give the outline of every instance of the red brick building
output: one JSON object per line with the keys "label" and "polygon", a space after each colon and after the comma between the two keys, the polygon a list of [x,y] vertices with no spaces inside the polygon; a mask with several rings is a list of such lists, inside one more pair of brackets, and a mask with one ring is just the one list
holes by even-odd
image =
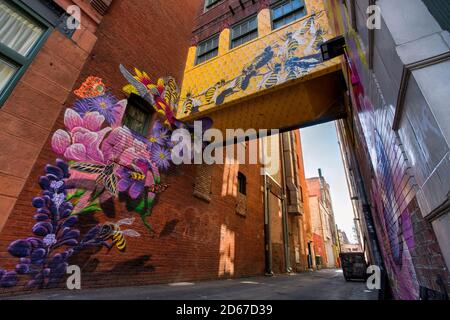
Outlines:
{"label": "red brick building", "polygon": [[336,225],[335,223],[331,200],[329,186],[322,174],[321,170],[319,170],[319,177],[307,179],[307,183],[309,192],[309,203],[311,214],[311,220],[315,255],[317,260],[316,263],[320,262],[323,267],[335,267],[339,265],[338,260],[338,243]]}
{"label": "red brick building", "polygon": [[[0,278],[6,279],[16,267],[18,282],[13,288],[0,289],[0,294],[9,294],[25,290],[29,274],[18,272],[17,257],[25,256],[15,250],[22,245],[14,241],[36,235],[35,208],[40,208],[34,199],[42,193],[41,178],[47,165],[55,163],[54,133],[68,128],[67,110],[71,110],[80,100],[72,91],[81,87],[89,76],[100,77],[110,93],[118,99],[128,99],[128,104],[132,105],[137,102],[122,91],[126,81],[119,69],[120,63],[130,70],[135,67],[146,72],[154,82],[161,76],[172,76],[181,84],[187,55],[194,29],[194,37],[210,17],[203,15],[196,21],[192,18],[203,9],[203,0],[187,1],[181,7],[178,1],[104,1],[109,7],[97,7],[98,2],[76,1],[59,1],[52,3],[42,0],[39,7],[24,1],[11,1],[9,10],[22,14],[33,22],[47,24],[46,36],[42,36],[29,65],[23,66],[21,77],[11,84],[10,90],[2,92],[3,105],[0,114],[7,126],[0,134],[3,147],[0,159]],[[266,271],[263,178],[260,165],[247,165],[232,161],[223,165],[185,165],[173,168],[162,174],[162,181],[169,186],[158,198],[147,220],[154,232],[150,232],[124,199],[111,197],[99,203],[101,210],[79,215],[77,226],[83,238],[93,228],[133,217],[137,218],[132,227],[140,236],[126,238],[126,251],[93,247],[74,254],[67,262],[81,267],[83,288],[149,284],[261,275]],[[299,131],[285,136],[289,144],[283,151],[289,158],[288,177],[275,177],[281,188],[275,198],[283,199],[283,192],[289,192],[289,201],[273,203],[275,211],[288,213],[287,217],[272,214],[273,227],[280,227],[270,234],[281,242],[273,241],[272,264],[280,263],[274,272],[302,271],[312,267],[313,259],[308,247],[312,240],[307,194]],[[81,8],[80,29],[70,30],[45,19],[58,14],[66,20],[65,9],[74,4]],[[289,227],[289,261],[284,250],[286,237],[284,223]],[[30,255],[33,264],[40,248],[32,247]],[[282,189],[289,178],[294,188]],[[23,261],[23,257],[18,264],[24,269]],[[279,245],[278,257],[275,248]]]}
{"label": "red brick building", "polygon": [[[80,2],[82,10],[82,28],[69,39],[54,29],[0,111],[0,115],[8,125],[1,135],[3,149],[1,154],[2,180],[0,204],[2,224],[0,236],[0,266],[10,270],[17,263],[6,250],[11,241],[29,236],[34,222],[31,201],[40,191],[38,180],[46,164],[54,162],[55,156],[50,147],[51,133],[64,126],[64,112],[75,100],[72,90],[79,87],[88,75],[100,76],[115,95],[124,99],[121,89],[126,83],[118,68],[121,63],[130,68],[136,66],[153,77],[171,75],[181,82],[194,17],[203,1],[188,1],[181,7],[178,1],[125,1],[117,0],[112,2],[107,14],[103,18],[86,2]],[[264,272],[264,246],[261,179],[258,166],[225,165],[209,167],[187,166],[167,175],[168,191],[162,194],[150,220],[155,232],[152,236],[141,226],[134,227],[143,236],[129,240],[126,254],[114,251],[93,252],[73,258],[83,269],[83,287],[112,286],[152,283],[160,283],[260,274]],[[247,177],[247,205],[244,216],[236,213],[236,188],[238,171]],[[119,201],[104,210],[116,220],[131,215]],[[97,215],[93,217],[86,217],[88,226],[104,222],[108,217]],[[206,201],[193,196],[194,186],[197,192],[210,192]],[[209,186],[200,186],[201,179],[209,181]],[[63,8],[70,3],[62,2]],[[161,41],[168,37],[172,41]]]}

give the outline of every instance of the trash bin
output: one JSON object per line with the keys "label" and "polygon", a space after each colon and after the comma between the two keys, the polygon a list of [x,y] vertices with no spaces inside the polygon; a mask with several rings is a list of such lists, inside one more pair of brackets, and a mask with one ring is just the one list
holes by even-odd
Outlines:
{"label": "trash bin", "polygon": [[367,280],[368,275],[367,274],[367,263],[365,259],[364,253],[359,253],[354,252],[350,253],[341,253],[340,258],[342,266],[344,276],[346,281],[354,280]]}

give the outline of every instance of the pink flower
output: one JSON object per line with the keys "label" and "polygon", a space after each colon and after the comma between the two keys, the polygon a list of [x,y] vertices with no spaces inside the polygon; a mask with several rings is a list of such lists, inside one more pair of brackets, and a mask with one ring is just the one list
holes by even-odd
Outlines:
{"label": "pink flower", "polygon": [[97,112],[89,112],[82,118],[78,113],[71,109],[67,109],[65,114],[64,121],[66,127],[69,132],[62,130],[57,130],[52,139],[52,149],[59,155],[64,155],[65,158],[69,160],[82,161],[91,161],[103,164],[107,161],[106,160],[103,153],[100,149],[101,144],[105,137],[112,129],[108,127],[101,130],[101,128],[105,120],[105,118]]}

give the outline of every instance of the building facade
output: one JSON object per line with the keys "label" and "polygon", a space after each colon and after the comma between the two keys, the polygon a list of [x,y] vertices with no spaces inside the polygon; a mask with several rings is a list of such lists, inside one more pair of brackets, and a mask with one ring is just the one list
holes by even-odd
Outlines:
{"label": "building facade", "polygon": [[[1,134],[8,138],[2,145],[17,148],[17,151],[2,149],[2,161],[9,159],[1,168],[15,170],[11,175],[24,175],[22,184],[13,184],[5,171],[5,192],[12,201],[2,203],[3,226],[0,232],[2,281],[4,294],[25,290],[29,279],[38,287],[44,288],[52,285],[51,280],[57,270],[51,268],[41,284],[39,275],[16,270],[17,259],[28,262],[23,255],[41,252],[38,247],[24,253],[18,249],[21,244],[28,248],[28,242],[16,242],[32,235],[40,241],[50,241],[36,223],[32,200],[42,193],[42,176],[47,165],[54,164],[57,156],[81,159],[81,155],[68,152],[60,156],[60,133],[71,129],[75,120],[77,126],[84,126],[72,110],[80,99],[71,92],[82,86],[88,76],[100,77],[110,93],[118,99],[129,99],[127,109],[143,103],[138,99],[129,97],[121,91],[126,82],[119,69],[119,64],[144,70],[155,82],[160,75],[171,75],[181,82],[195,15],[202,1],[189,1],[181,8],[177,3],[153,2],[149,7],[146,1],[118,1],[112,2],[107,14],[95,25],[98,30],[85,28],[83,23],[91,23],[89,17],[81,17],[83,31],[76,31],[71,40],[55,29],[47,39],[20,81],[8,97],[0,112],[16,125]],[[161,283],[264,274],[264,226],[262,181],[258,165],[240,165],[230,160],[227,164],[216,166],[188,166],[164,173],[162,178],[168,187],[160,196],[149,217],[143,217],[150,212],[138,212],[121,198],[106,197],[79,218],[78,226],[82,236],[96,225],[106,226],[107,222],[131,222],[123,219],[135,219],[131,228],[141,236],[126,238],[126,251],[122,252],[115,247],[110,250],[93,247],[72,257],[70,263],[81,266],[83,287],[102,287],[149,283]],[[173,40],[162,49],[149,42],[143,42],[141,35],[162,32],[169,34]],[[108,132],[114,148],[119,145],[118,139],[127,138],[127,131],[120,127],[115,139],[105,122],[101,132]],[[24,137],[17,137],[20,131],[36,143],[35,154],[22,155],[16,152],[26,152],[29,144]],[[10,115],[21,110],[27,115],[19,118],[27,123],[31,129],[24,131],[21,124]],[[96,129],[92,122],[84,122],[86,136],[99,137],[101,133],[87,133]],[[48,259],[35,262],[32,257],[30,268],[36,269],[48,266]],[[41,135],[31,131],[33,121],[41,121],[42,125],[37,127]],[[126,141],[125,146],[134,148],[139,152],[139,143]],[[135,23],[151,16],[151,23],[143,25]],[[106,153],[106,140],[101,146],[102,153]],[[29,167],[22,166],[20,161],[30,162]],[[238,183],[246,182],[244,189],[240,189]],[[94,39],[88,47],[85,39]],[[126,113],[117,122],[125,122]],[[95,10],[88,4],[85,10]],[[81,49],[77,45],[77,38],[81,43]],[[88,184],[92,177],[82,183]],[[97,116],[97,121],[106,120]],[[165,15],[169,11],[171,20]],[[171,21],[178,21],[177,27]],[[98,166],[101,161],[92,162]]]}
{"label": "building facade", "polygon": [[381,263],[377,255],[381,252],[393,296],[399,299],[436,299],[448,297],[449,279],[449,251],[448,176],[448,160],[447,103],[450,92],[449,81],[449,35],[448,31],[449,11],[448,3],[444,1],[401,0],[397,1],[326,1],[332,24],[337,33],[345,35],[348,51],[347,69],[352,116],[337,125],[348,170],[349,183],[352,188],[365,245],[374,264]]}
{"label": "building facade", "polygon": [[311,178],[307,179],[309,194],[309,202],[312,220],[313,241],[316,254],[316,259],[323,268],[334,268],[339,266],[339,246],[338,237],[330,193],[330,188],[326,180],[322,175],[322,172],[319,168],[319,177]]}

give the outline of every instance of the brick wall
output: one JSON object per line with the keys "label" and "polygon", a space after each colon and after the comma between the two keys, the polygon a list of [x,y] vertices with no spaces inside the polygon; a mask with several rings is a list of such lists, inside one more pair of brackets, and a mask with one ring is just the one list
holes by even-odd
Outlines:
{"label": "brick wall", "polygon": [[[86,61],[96,41],[95,33],[100,17],[95,21],[90,17],[95,15],[92,8],[85,6],[81,13],[81,29],[76,31],[70,40],[58,31],[53,31],[6,102],[0,109],[0,120],[3,124],[3,128],[0,132],[0,144],[2,148],[0,155],[0,231],[1,231],[19,196],[44,144],[52,129]],[[73,1],[60,1],[63,8],[74,3]]]}
{"label": "brick wall", "polygon": [[[236,215],[236,194],[224,192],[224,186],[231,184],[236,191],[237,177],[224,174],[232,171],[224,165],[211,166],[211,198],[209,203],[193,196],[196,173],[194,166],[178,167],[162,179],[171,186],[159,197],[149,221],[156,232],[151,236],[140,223],[135,223],[134,229],[141,234],[141,238],[129,238],[127,252],[122,254],[117,251],[96,250],[77,255],[71,262],[82,267],[82,287],[104,287],[212,279],[220,277],[257,275],[264,273],[264,254],[263,213],[260,166],[238,166],[238,170],[247,176],[247,215]],[[137,1],[115,0],[95,35],[98,39],[90,55],[83,55],[87,62],[83,68],[75,54],[77,50],[47,50],[54,54],[62,55],[67,69],[78,67],[82,72],[71,80],[72,73],[51,74],[51,78],[58,78],[66,84],[63,88],[66,95],[81,84],[88,75],[95,75],[103,78],[106,84],[118,98],[124,98],[121,89],[125,82],[118,69],[120,62],[129,68],[134,66],[146,71],[152,79],[162,76],[173,75],[180,84],[193,24],[192,18],[203,1],[186,1],[181,6],[179,0]],[[60,104],[53,116],[54,120],[50,125],[45,118],[41,119],[37,110],[34,117],[48,127],[47,136],[39,137],[43,147],[30,174],[23,177],[25,185],[0,236],[0,266],[12,270],[17,262],[5,251],[11,241],[30,236],[33,223],[34,210],[31,206],[31,199],[41,193],[37,181],[47,163],[54,163],[55,156],[51,149],[48,134],[63,126],[63,112]],[[79,227],[83,234],[92,226],[109,220],[117,221],[131,214],[120,201],[109,201],[104,204],[103,213],[81,217]],[[61,94],[62,88],[56,87],[48,93],[53,99]],[[64,107],[70,107],[75,98],[72,94]],[[12,290],[2,290],[2,294],[12,294]],[[49,72],[46,64],[40,68],[45,72]],[[22,291],[23,287],[19,285],[14,290]],[[62,103],[66,98],[60,97]],[[24,92],[24,99],[28,99]]]}

